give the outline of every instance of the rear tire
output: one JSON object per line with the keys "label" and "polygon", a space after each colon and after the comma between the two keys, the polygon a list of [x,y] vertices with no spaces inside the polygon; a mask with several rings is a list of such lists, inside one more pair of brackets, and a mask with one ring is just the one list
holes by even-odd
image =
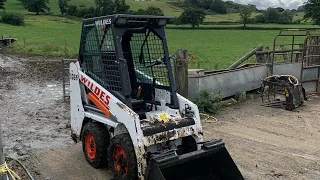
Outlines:
{"label": "rear tire", "polygon": [[107,150],[109,143],[109,138],[110,140],[109,134],[106,128],[106,127],[101,124],[90,122],[84,126],[82,133],[82,144],[83,150],[85,157],[89,164],[96,168],[102,167],[107,164]]}
{"label": "rear tire", "polygon": [[137,162],[133,144],[129,134],[121,134],[112,138],[110,144],[108,148],[108,164],[114,175],[114,178],[118,180],[136,180],[137,178]]}

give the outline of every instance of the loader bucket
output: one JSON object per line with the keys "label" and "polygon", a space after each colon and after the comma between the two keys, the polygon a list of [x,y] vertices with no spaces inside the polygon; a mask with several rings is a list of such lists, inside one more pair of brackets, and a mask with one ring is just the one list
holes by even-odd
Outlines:
{"label": "loader bucket", "polygon": [[244,179],[234,162],[229,154],[222,141],[218,143],[215,142],[214,146],[209,147],[205,147],[201,150],[181,155],[166,155],[160,158],[156,158],[151,162],[146,171],[146,180],[208,180],[242,180]]}

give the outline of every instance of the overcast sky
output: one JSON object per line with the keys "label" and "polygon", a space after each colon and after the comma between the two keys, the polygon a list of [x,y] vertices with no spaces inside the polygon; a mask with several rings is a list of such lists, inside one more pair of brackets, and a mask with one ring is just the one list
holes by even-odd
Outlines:
{"label": "overcast sky", "polygon": [[285,9],[296,9],[305,2],[308,0],[233,0],[234,2],[244,4],[252,4],[257,5],[257,8],[260,9],[265,9],[269,7],[282,7]]}

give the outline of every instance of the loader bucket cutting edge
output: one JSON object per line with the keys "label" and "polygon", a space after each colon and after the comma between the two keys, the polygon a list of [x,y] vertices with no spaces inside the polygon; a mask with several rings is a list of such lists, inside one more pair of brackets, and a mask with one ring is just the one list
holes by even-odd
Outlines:
{"label": "loader bucket cutting edge", "polygon": [[205,149],[181,155],[176,158],[167,160],[160,163],[155,161],[150,163],[150,164],[147,168],[146,180],[176,180],[180,179],[187,180],[242,180],[244,179],[227,150],[224,146],[216,147],[215,148]]}

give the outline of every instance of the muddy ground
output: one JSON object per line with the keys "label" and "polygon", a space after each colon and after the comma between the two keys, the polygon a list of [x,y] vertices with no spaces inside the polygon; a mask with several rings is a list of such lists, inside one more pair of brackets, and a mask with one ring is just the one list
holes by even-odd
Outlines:
{"label": "muddy ground", "polygon": [[31,170],[37,179],[43,179],[39,177],[41,173],[36,165],[37,157],[33,155],[35,152],[44,151],[51,149],[69,145],[72,143],[70,139],[69,107],[68,103],[64,103],[62,99],[61,65],[60,59],[50,59],[42,57],[30,57],[22,58],[10,55],[0,55],[0,110],[5,150],[6,155],[22,160]]}
{"label": "muddy ground", "polygon": [[[86,163],[82,154],[80,145],[74,145],[70,137],[69,110],[69,104],[63,102],[62,91],[60,58],[28,57],[0,54],[0,113],[2,117],[2,128],[4,132],[4,139],[5,151],[7,155],[21,160],[27,167],[36,179],[110,179],[110,173],[105,170],[97,170],[92,168]],[[221,110],[217,115],[218,123],[203,123],[206,139],[221,138],[226,142],[226,146],[246,179],[284,179],[288,180],[313,179],[320,180],[320,96],[314,95],[309,97],[309,101],[295,112],[291,112],[280,109],[261,107],[259,99],[247,101]],[[14,166],[23,179],[27,179],[25,173],[15,165]]]}

